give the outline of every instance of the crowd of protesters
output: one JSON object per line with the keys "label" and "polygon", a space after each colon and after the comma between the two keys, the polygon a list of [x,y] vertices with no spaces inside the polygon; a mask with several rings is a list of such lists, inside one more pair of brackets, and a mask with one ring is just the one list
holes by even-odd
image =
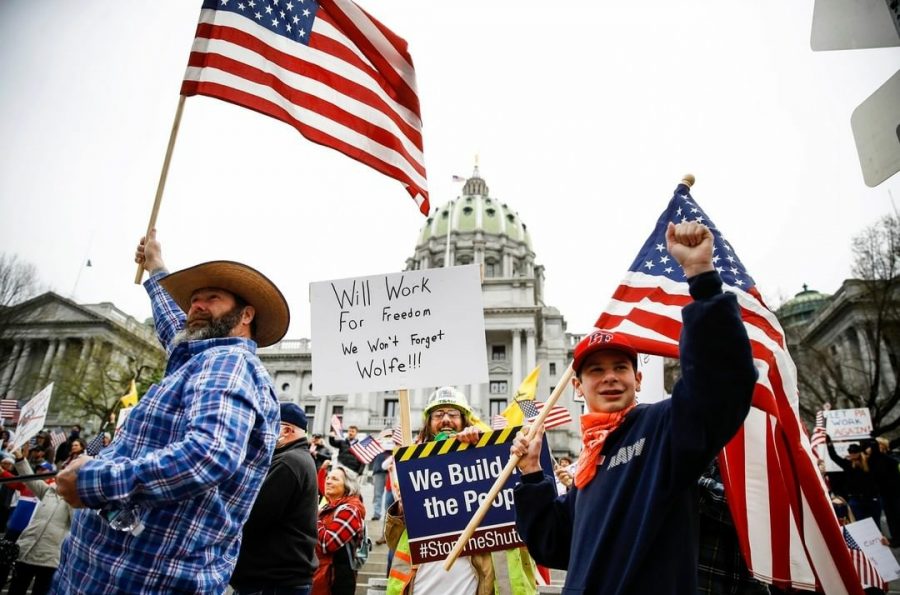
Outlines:
{"label": "crowd of protesters", "polygon": [[[77,459],[88,454],[89,444],[81,435],[81,425],[74,425],[65,440],[54,444],[53,435],[60,436],[60,431],[43,430],[19,448],[13,448],[11,441],[13,434],[7,429],[2,430],[0,452],[0,478],[7,479],[22,477],[23,481],[10,481],[0,484],[0,583],[0,587],[8,585],[8,593],[23,595],[28,592],[38,595],[48,592],[55,570],[59,564],[61,543],[68,534],[73,510],[57,493],[55,475]],[[91,439],[94,448],[98,449],[111,443],[110,432],[102,432]]]}
{"label": "crowd of protesters", "polygon": [[[278,402],[270,379],[256,355],[256,347],[270,345],[285,335],[289,314],[283,295],[260,272],[235,262],[214,261],[169,274],[154,234],[141,240],[134,259],[152,273],[145,286],[153,304],[157,332],[169,355],[166,376],[145,397],[116,436],[102,432],[87,442],[76,425],[65,439],[44,430],[20,448],[13,448],[7,431],[0,449],[0,488],[0,582],[10,593],[89,592],[220,592],[228,582],[237,594],[349,595],[355,592],[368,521],[385,521],[376,543],[388,543],[388,593],[534,594],[547,568],[566,568],[566,591],[616,593],[764,593],[769,590],[752,579],[739,551],[718,467],[711,461],[740,427],[749,409],[756,373],[734,295],[722,290],[722,281],[712,264],[712,233],[698,222],[668,227],[667,248],[684,270],[693,302],[683,308],[682,375],[670,400],[652,404],[637,404],[642,378],[637,352],[626,336],[606,331],[592,332],[575,347],[573,388],[584,398],[588,413],[581,418],[585,445],[576,462],[565,456],[556,461],[554,478],[546,476],[540,463],[542,430],[532,437],[520,431],[511,447],[521,476],[514,493],[517,529],[528,547],[472,555],[446,572],[437,561],[412,565],[403,503],[395,489],[392,431],[379,433],[382,452],[366,463],[354,447],[361,439],[359,428],[307,438],[308,419],[299,405]],[[885,441],[872,439],[851,445],[845,459],[828,442],[828,454],[843,473],[827,475],[836,512],[844,522],[885,516],[892,546],[900,541],[900,468]],[[460,390],[446,385],[433,392],[423,412],[419,444],[454,439],[472,445],[488,430]],[[363,501],[362,486],[370,477],[373,484],[371,509]],[[603,462],[618,447],[615,464]],[[153,548],[135,547],[141,538]]]}

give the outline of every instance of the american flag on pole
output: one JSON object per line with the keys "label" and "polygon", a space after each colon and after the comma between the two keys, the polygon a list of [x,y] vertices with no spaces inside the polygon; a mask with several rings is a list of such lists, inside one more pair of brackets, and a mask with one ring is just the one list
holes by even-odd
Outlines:
{"label": "american flag on pole", "polygon": [[350,447],[350,452],[361,462],[368,465],[375,457],[383,451],[382,446],[370,436],[366,436],[366,437],[358,441]]}
{"label": "american flag on pole", "polygon": [[490,425],[492,430],[501,430],[505,428],[508,424],[508,420],[502,415],[497,414],[497,415],[492,416]]}
{"label": "american flag on pole", "polygon": [[[558,405],[553,407],[544,422],[544,428],[547,430],[562,426],[572,422],[573,420],[569,411],[564,407]],[[546,403],[536,402],[534,405],[538,415]],[[529,417],[527,421],[530,423],[533,422],[537,415],[533,417]]]}
{"label": "american flag on pole", "polygon": [[861,583],[864,588],[876,588],[887,592],[888,584],[881,577],[868,558],[847,530],[846,528],[842,528],[844,538],[850,550],[850,553]]}
{"label": "american flag on pole", "polygon": [[14,419],[19,412],[18,400],[13,399],[0,399],[0,417],[7,419]]}
{"label": "american flag on pole", "polygon": [[811,452],[809,442],[798,416],[798,393],[795,367],[788,353],[783,331],[774,314],[766,307],[752,279],[729,244],[690,195],[688,186],[681,183],[595,326],[625,334],[639,352],[677,358],[678,342],[682,326],[681,309],[691,301],[684,273],[667,251],[665,233],[668,224],[699,220],[710,228],[715,238],[714,263],[728,290],[737,296],[759,374],[751,410],[743,426],[720,455],[720,467],[742,552],[755,578],[777,586],[809,590],[820,587],[828,593],[861,593],[850,556]]}
{"label": "american flag on pole", "polygon": [[430,210],[424,163],[420,113],[414,69],[406,42],[349,0],[204,0],[181,91],[183,96],[203,95],[218,98],[284,121],[312,141],[334,149],[402,183],[426,216]]}

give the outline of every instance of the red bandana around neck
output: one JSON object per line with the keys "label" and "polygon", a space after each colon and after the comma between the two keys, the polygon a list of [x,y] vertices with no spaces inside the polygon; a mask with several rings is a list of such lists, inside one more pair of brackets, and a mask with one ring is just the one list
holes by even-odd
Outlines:
{"label": "red bandana around neck", "polygon": [[609,434],[621,425],[628,413],[636,406],[636,402],[632,402],[629,406],[622,410],[612,413],[594,412],[581,415],[581,423],[583,435],[583,449],[576,464],[575,486],[580,489],[592,480],[596,474],[598,459],[606,439]]}

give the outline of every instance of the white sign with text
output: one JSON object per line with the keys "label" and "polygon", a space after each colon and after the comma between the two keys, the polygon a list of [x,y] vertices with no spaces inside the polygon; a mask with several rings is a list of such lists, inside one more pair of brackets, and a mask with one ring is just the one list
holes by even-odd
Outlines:
{"label": "white sign with text", "polygon": [[9,450],[13,451],[22,447],[29,439],[38,434],[43,427],[48,409],[53,387],[52,381],[50,384],[38,393],[23,406],[20,415],[15,437]]}
{"label": "white sign with text", "polygon": [[439,386],[483,383],[488,381],[486,346],[479,264],[413,271],[310,283],[312,341],[315,354],[312,360],[315,395],[324,395]]}
{"label": "white sign with text", "polygon": [[826,423],[826,433],[835,441],[869,438],[873,429],[870,413],[867,408],[847,409],[829,410],[824,412]]}

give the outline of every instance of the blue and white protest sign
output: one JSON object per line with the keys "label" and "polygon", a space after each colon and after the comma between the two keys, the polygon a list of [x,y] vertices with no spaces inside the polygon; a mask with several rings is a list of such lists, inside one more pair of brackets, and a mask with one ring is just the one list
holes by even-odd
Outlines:
{"label": "blue and white protest sign", "polygon": [[[510,427],[506,429],[485,433],[477,445],[464,444],[452,439],[400,448],[394,452],[397,475],[407,528],[411,557],[414,564],[445,559],[500,475],[510,456],[510,445],[520,427]],[[501,490],[479,527],[468,542],[461,555],[510,549],[524,545],[515,528],[513,489],[521,476],[516,469]],[[553,476],[553,464],[545,438],[540,460],[546,475]]]}

